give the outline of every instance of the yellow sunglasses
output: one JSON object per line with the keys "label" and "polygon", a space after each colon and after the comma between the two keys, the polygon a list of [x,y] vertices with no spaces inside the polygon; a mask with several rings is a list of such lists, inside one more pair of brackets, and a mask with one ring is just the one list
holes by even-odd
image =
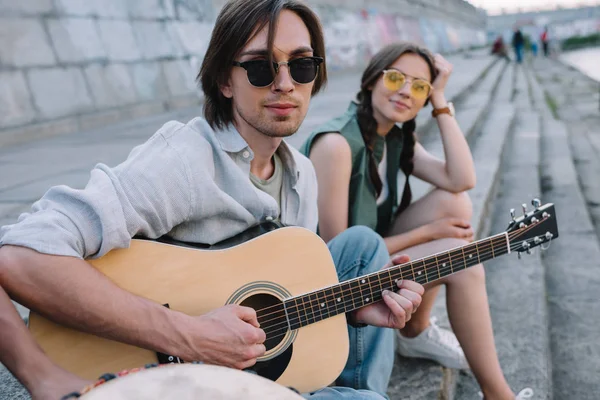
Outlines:
{"label": "yellow sunglasses", "polygon": [[[403,88],[407,81],[406,75],[399,71],[393,69],[383,70],[383,82],[386,89],[395,92]],[[410,87],[411,94],[415,99],[422,100],[427,99],[430,95],[434,87],[427,81],[423,79],[417,78],[412,80]]]}

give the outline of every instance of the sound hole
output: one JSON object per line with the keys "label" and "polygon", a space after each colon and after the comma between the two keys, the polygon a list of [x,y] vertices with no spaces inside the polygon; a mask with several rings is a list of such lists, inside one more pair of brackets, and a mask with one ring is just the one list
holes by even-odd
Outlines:
{"label": "sound hole", "polygon": [[[267,353],[278,346],[285,339],[287,330],[287,325],[282,302],[275,296],[268,294],[257,294],[249,297],[239,304],[257,310],[258,318],[259,323],[267,335],[265,345]],[[262,377],[276,381],[283,373],[286,369],[292,357],[293,349],[293,344],[290,344],[286,349],[276,356],[270,359],[263,361],[258,361],[250,370]]]}
{"label": "sound hole", "polygon": [[267,334],[265,345],[267,352],[279,345],[285,337],[286,327],[285,313],[283,311],[283,304],[279,299],[272,295],[263,293],[250,296],[241,303],[242,306],[250,307],[257,310],[259,324],[260,324]]}

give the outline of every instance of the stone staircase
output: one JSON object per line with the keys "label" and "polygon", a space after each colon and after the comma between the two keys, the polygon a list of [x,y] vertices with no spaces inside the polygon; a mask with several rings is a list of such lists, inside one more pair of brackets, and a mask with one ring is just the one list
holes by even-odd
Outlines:
{"label": "stone staircase", "polygon": [[[473,225],[479,237],[504,231],[510,219],[509,210],[536,198],[555,204],[560,235],[547,251],[536,250],[519,261],[514,254],[485,263],[487,287],[498,355],[506,378],[515,392],[527,387],[534,389],[534,399],[595,399],[600,391],[600,340],[596,337],[600,323],[600,312],[594,304],[600,300],[599,240],[600,226],[600,149],[599,113],[590,113],[598,104],[597,83],[588,81],[577,72],[554,61],[537,60],[526,66],[504,65],[503,61],[491,66],[479,84],[472,85],[457,106],[457,114],[473,153],[478,178],[476,187],[470,193],[474,207]],[[398,357],[389,394],[392,399],[481,399],[480,388],[470,371],[453,371],[424,360],[404,359]],[[442,142],[429,132],[423,141],[426,149],[439,156],[443,156]],[[442,290],[433,312],[445,327],[449,327]],[[431,188],[423,183],[413,183],[419,195],[425,195]]]}

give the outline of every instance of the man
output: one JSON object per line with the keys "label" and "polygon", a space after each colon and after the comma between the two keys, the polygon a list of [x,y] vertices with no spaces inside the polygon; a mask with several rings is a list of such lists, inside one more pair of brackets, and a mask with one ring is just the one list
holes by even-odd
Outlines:
{"label": "man", "polygon": [[516,61],[518,64],[521,64],[523,60],[524,45],[525,43],[524,37],[520,29],[519,28],[515,28],[515,29],[512,40],[512,44],[514,48],[515,51]]}
{"label": "man", "polygon": [[[225,5],[218,18],[199,76],[205,96],[205,120],[197,118],[185,125],[175,122],[166,123],[149,141],[133,150],[125,162],[113,169],[100,165],[94,169],[85,190],[55,187],[33,206],[33,213],[15,225],[2,228],[0,239],[0,283],[14,299],[60,323],[115,340],[192,360],[242,369],[252,366],[265,351],[265,334],[258,324],[255,311],[249,308],[230,305],[201,316],[187,316],[121,290],[82,259],[102,256],[113,248],[126,247],[134,235],[156,238],[166,235],[181,241],[211,244],[227,239],[263,221],[279,219],[282,223],[317,230],[316,177],[310,161],[282,140],[297,131],[307,111],[310,98],[326,81],[322,28],[314,12],[297,0],[234,0]],[[351,354],[336,388],[326,388],[314,394],[314,398],[380,398],[385,395],[393,361],[393,330],[373,327],[401,328],[420,302],[423,287],[413,282],[401,281],[398,292],[384,292],[384,301],[361,309],[348,316],[353,324],[374,325],[363,328],[349,327]],[[379,270],[390,260],[383,240],[367,228],[355,228],[342,233],[328,244],[341,280]]]}

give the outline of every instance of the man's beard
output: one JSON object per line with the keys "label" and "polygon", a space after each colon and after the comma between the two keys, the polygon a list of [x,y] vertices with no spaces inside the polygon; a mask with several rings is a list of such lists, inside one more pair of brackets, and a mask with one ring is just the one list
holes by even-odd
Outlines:
{"label": "man's beard", "polygon": [[275,116],[270,120],[264,115],[258,115],[254,118],[249,118],[237,107],[237,114],[250,126],[259,132],[269,137],[283,138],[291,136],[298,131],[303,119],[295,123],[292,116]]}

